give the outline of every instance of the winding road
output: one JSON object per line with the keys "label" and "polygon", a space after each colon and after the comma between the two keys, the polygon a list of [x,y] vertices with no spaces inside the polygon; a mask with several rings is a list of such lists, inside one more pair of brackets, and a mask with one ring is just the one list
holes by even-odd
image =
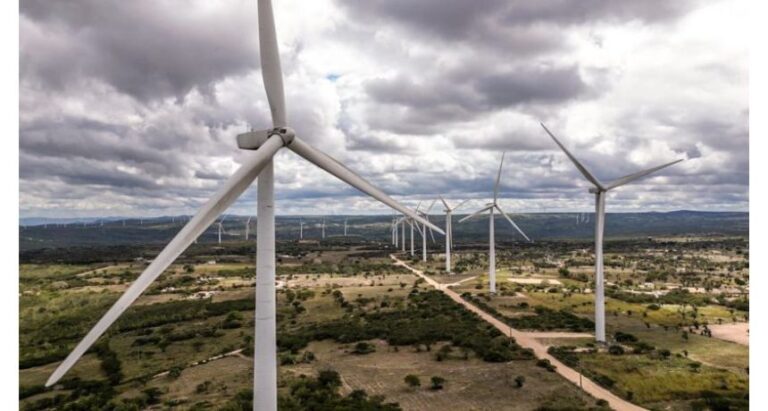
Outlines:
{"label": "winding road", "polygon": [[505,334],[513,337],[520,346],[532,349],[537,358],[549,360],[556,367],[555,371],[562,376],[596,398],[606,400],[612,408],[618,411],[639,411],[645,409],[621,398],[587,378],[582,376],[579,372],[566,366],[547,352],[547,347],[535,338],[541,338],[541,333],[526,333],[510,327],[486,312],[463,299],[458,293],[449,288],[449,284],[442,284],[427,276],[423,272],[408,265],[394,255],[390,255],[391,259],[395,261],[395,265],[404,267],[423,279],[429,284],[469,310],[475,313],[481,318]]}

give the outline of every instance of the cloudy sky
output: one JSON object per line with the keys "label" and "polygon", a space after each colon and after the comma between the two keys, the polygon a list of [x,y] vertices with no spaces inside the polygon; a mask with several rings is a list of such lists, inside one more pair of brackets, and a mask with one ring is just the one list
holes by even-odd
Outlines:
{"label": "cloudy sky", "polygon": [[[276,0],[275,9],[285,80],[289,121],[298,134],[409,205],[441,194],[451,199],[475,199],[468,209],[487,200],[502,151],[507,151],[501,193],[506,211],[589,211],[593,206],[586,182],[537,124],[542,120],[599,178],[608,180],[676,158],[687,160],[639,184],[618,189],[609,196],[608,211],[673,210],[748,210],[748,50],[746,1],[486,0]],[[271,125],[260,73],[255,1],[106,0],[51,1],[27,0],[20,3],[20,215],[56,217],[178,214],[193,212],[237,167],[248,153],[237,150],[235,136],[251,127],[265,128]],[[387,210],[285,149],[276,158],[278,214],[340,213],[379,213]],[[255,185],[229,212],[252,215],[255,209]]]}

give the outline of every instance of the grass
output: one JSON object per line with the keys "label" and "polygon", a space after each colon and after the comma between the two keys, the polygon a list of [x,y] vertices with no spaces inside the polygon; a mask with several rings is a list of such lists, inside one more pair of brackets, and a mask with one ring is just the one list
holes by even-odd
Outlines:
{"label": "grass", "polygon": [[746,394],[748,390],[748,379],[744,376],[713,367],[702,365],[696,372],[691,368],[692,360],[673,356],[664,360],[651,358],[647,355],[623,355],[617,356],[604,353],[579,355],[581,365],[585,369],[608,377],[615,381],[612,390],[625,398],[630,398],[641,405],[660,402],[701,398],[703,392],[711,392],[723,395]]}

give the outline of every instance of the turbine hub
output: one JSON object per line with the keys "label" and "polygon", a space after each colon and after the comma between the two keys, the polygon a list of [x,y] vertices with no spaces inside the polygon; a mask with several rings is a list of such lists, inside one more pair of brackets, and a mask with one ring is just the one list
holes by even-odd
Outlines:
{"label": "turbine hub", "polygon": [[256,150],[260,147],[273,135],[277,135],[282,139],[285,146],[290,145],[293,140],[295,133],[293,129],[289,127],[277,127],[269,130],[255,130],[237,135],[237,144],[240,149],[251,150]]}

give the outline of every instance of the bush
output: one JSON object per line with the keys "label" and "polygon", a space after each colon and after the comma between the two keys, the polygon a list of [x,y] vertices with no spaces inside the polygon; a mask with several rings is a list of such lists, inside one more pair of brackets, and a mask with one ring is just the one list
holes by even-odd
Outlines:
{"label": "bush", "polygon": [[404,379],[405,382],[409,387],[414,388],[420,387],[421,384],[418,376],[412,374],[408,374]]}
{"label": "bush", "polygon": [[554,372],[556,367],[547,359],[538,359],[536,363],[537,366],[544,368],[550,372]]}
{"label": "bush", "polygon": [[608,350],[609,354],[614,355],[623,355],[625,351],[623,347],[619,345],[611,345]]}
{"label": "bush", "polygon": [[514,381],[515,381],[516,385],[518,388],[522,388],[525,382],[525,377],[523,376],[517,376]]}
{"label": "bush", "polygon": [[367,342],[362,341],[355,344],[354,349],[352,350],[352,354],[363,355],[375,352],[376,350],[374,345]]}
{"label": "bush", "polygon": [[446,381],[443,377],[437,376],[433,376],[431,379],[431,387],[429,387],[433,390],[439,390],[443,389],[444,384]]}

